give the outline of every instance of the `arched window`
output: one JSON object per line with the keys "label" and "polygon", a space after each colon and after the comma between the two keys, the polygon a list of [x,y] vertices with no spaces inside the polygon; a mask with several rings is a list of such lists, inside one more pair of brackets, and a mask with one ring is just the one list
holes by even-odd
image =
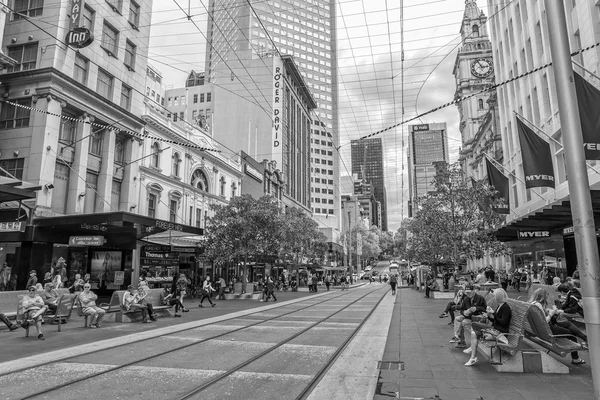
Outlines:
{"label": "arched window", "polygon": [[484,107],[484,103],[482,99],[479,99],[478,102],[478,109],[482,110]]}
{"label": "arched window", "polygon": [[151,162],[151,166],[157,168],[159,168],[160,164],[160,146],[158,142],[153,143],[151,153],[152,151]]}
{"label": "arched window", "polygon": [[220,180],[220,196],[225,197],[225,191],[226,181],[225,177],[221,177]]}
{"label": "arched window", "polygon": [[191,184],[202,191],[209,192],[209,189],[208,180],[205,174],[202,170],[198,169],[192,174]]}
{"label": "arched window", "polygon": [[473,25],[472,28],[472,36],[475,37],[479,37],[479,26],[477,25]]}
{"label": "arched window", "polygon": [[147,185],[147,215],[152,218],[156,218],[157,216],[158,205],[160,198],[161,193],[163,189],[160,185],[154,183]]}
{"label": "arched window", "polygon": [[181,159],[179,154],[178,153],[174,153],[173,158],[172,175],[176,177],[179,177],[180,173],[180,167]]}

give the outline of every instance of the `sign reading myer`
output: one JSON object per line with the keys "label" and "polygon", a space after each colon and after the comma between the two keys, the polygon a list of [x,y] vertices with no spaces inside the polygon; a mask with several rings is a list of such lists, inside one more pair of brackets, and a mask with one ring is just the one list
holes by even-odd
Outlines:
{"label": "sign reading myer", "polygon": [[545,237],[549,238],[550,236],[550,232],[548,231],[519,231],[518,230],[517,235],[519,239],[524,239],[541,238]]}
{"label": "sign reading myer", "polygon": [[281,139],[282,137],[282,114],[283,92],[283,64],[280,57],[273,57],[273,122],[272,138],[273,142],[272,151],[272,159],[277,162],[277,166],[281,166],[283,160]]}
{"label": "sign reading myer", "polygon": [[101,246],[105,244],[106,240],[103,236],[71,236],[69,239],[69,246]]}

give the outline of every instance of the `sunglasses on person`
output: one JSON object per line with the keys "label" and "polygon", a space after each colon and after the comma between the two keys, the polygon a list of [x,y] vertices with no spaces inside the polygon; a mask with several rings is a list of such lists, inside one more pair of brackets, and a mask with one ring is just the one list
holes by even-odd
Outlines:
{"label": "sunglasses on person", "polygon": [[29,289],[29,292],[36,292],[36,289]]}
{"label": "sunglasses on person", "polygon": [[91,286],[84,286],[84,289],[91,289]]}

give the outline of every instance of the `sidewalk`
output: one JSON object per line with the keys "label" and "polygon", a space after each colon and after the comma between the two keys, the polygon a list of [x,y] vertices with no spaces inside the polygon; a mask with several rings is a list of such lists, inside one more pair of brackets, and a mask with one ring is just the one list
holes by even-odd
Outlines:
{"label": "sidewalk", "polygon": [[[509,400],[534,399],[554,400],[563,399],[594,400],[593,393],[590,365],[572,366],[569,357],[560,360],[571,368],[571,374],[500,373],[484,360],[472,367],[463,366],[469,357],[448,342],[453,335],[452,326],[448,326],[449,318],[438,318],[448,301],[443,300],[425,299],[423,292],[402,288],[398,293],[394,310],[394,319],[391,323],[385,353],[393,356],[398,346],[398,333],[400,337],[400,358],[404,369],[400,371],[381,371],[378,382],[378,394],[374,395],[374,400],[394,398],[394,392],[399,390],[400,399],[428,399],[437,396],[442,400],[461,399]],[[581,356],[589,362],[589,353],[583,352]]]}

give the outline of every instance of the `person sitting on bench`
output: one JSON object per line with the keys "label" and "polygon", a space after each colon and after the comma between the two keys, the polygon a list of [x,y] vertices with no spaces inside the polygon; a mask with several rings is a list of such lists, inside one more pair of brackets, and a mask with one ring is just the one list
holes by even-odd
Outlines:
{"label": "person sitting on bench", "polygon": [[96,294],[90,291],[91,287],[90,283],[85,283],[83,286],[83,291],[79,295],[79,300],[82,306],[82,311],[84,315],[91,316],[89,326],[91,328],[100,328],[100,322],[104,316],[106,312],[105,310],[97,306],[95,302],[98,298]]}
{"label": "person sitting on bench", "polygon": [[146,307],[147,311],[148,311],[148,315],[151,321],[156,321],[152,304],[147,302],[146,298],[148,294],[149,287],[147,285],[143,285],[138,287],[138,291],[136,301],[139,304],[145,307]]}
{"label": "person sitting on bench", "polygon": [[129,285],[126,292],[123,297],[123,308],[127,311],[136,310],[140,310],[142,315],[142,323],[149,323],[148,316],[148,308],[143,305],[138,303],[138,294],[133,286]]}
{"label": "person sitting on bench", "polygon": [[427,280],[426,287],[426,292],[425,297],[428,298],[430,297],[430,292],[435,291],[439,291],[439,284],[437,283],[437,279],[431,275],[430,275]]}
{"label": "person sitting on bench", "polygon": [[460,310],[461,303],[464,297],[464,290],[459,290],[456,295],[453,301],[449,302],[446,307],[443,313],[438,317],[444,318],[450,315],[451,321],[447,325],[454,325],[455,316],[454,311]]}
{"label": "person sitting on bench", "polygon": [[30,286],[28,290],[29,291],[28,295],[22,296],[21,305],[24,317],[24,322],[20,325],[26,330],[29,326],[29,320],[33,320],[38,334],[37,338],[40,340],[45,340],[41,330],[41,327],[44,313],[48,310],[48,306],[45,305],[43,299],[37,294],[37,290],[35,286]]}
{"label": "person sitting on bench", "polygon": [[54,285],[51,283],[46,283],[44,286],[44,290],[41,295],[41,296],[51,313],[55,314],[58,306],[58,301],[59,295],[54,289]]}
{"label": "person sitting on bench", "polygon": [[492,323],[490,324],[478,322],[471,323],[472,328],[471,337],[471,347],[462,351],[466,354],[471,354],[470,358],[465,365],[472,366],[478,362],[477,356],[477,348],[479,339],[484,337],[484,332],[496,341],[502,334],[509,333],[510,322],[512,315],[512,310],[506,302],[508,295],[504,289],[499,288],[492,291],[497,305],[495,310],[488,306],[487,309],[487,317]]}
{"label": "person sitting on bench", "polygon": [[163,291],[160,296],[161,300],[161,304],[167,306],[175,306],[175,312],[174,317],[182,317],[178,312],[180,308],[184,312],[188,312],[189,310],[185,308],[178,297],[174,297],[171,291],[168,286],[165,286]]}
{"label": "person sitting on bench", "polygon": [[579,284],[579,280],[574,280],[562,284],[557,287],[557,291],[561,293],[567,295],[563,303],[557,304],[558,308],[563,312],[563,317],[571,319],[574,318],[583,317],[584,313],[583,308],[579,305],[582,299],[582,295],[578,289]]}
{"label": "person sitting on bench", "polygon": [[483,296],[476,294],[473,287],[470,283],[465,285],[465,296],[460,306],[460,315],[456,316],[454,323],[454,336],[450,341],[450,343],[456,343],[456,348],[466,348],[467,346],[464,337],[464,328],[470,326],[474,317],[483,314],[486,310],[486,302]]}
{"label": "person sitting on bench", "polygon": [[[581,338],[582,334],[585,338],[585,342],[581,345],[586,348],[587,337],[575,327],[574,328],[578,331],[579,335],[568,328],[557,324],[558,320],[558,309],[555,304],[552,309],[547,310],[548,305],[547,301],[549,294],[547,290],[543,288],[537,288],[534,292],[529,300],[529,302],[540,308],[546,317],[546,322],[548,323],[553,335],[569,335],[568,339],[572,341],[577,342],[576,338],[572,336],[574,335]],[[570,353],[572,359],[571,363],[576,365],[586,363],[583,359],[579,358],[578,351],[574,351]],[[573,325],[568,321],[570,325]]]}
{"label": "person sitting on bench", "polygon": [[0,321],[2,321],[10,330],[11,331],[18,329],[18,325],[14,323],[11,323],[7,317],[2,313],[0,313]]}

